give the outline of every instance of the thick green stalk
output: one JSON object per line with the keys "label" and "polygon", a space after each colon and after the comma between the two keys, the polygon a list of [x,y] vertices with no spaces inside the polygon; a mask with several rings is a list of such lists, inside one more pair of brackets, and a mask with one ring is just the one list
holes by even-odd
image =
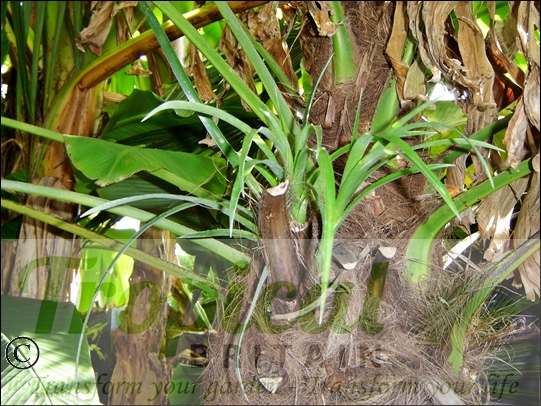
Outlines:
{"label": "thick green stalk", "polygon": [[334,54],[333,63],[333,75],[335,84],[339,84],[347,82],[355,78],[357,72],[357,68],[354,59],[353,61],[354,50],[347,30],[344,12],[340,1],[331,1],[330,6],[333,11],[333,13],[330,18],[333,23],[337,25],[337,32],[332,36]]}
{"label": "thick green stalk", "polygon": [[[405,256],[405,269],[403,273],[404,278],[412,285],[419,285],[422,289],[425,282],[430,278],[430,257],[433,246],[439,233],[447,223],[453,219],[454,215],[452,208],[448,204],[438,209],[429,217],[427,221],[420,225],[417,229],[409,243]],[[511,168],[504,172],[493,178],[494,184],[494,189],[488,180],[465,192],[453,200],[457,211],[461,212],[477,203],[483,198],[518,179],[523,177],[531,173],[531,160],[527,160],[518,165],[516,170]]]}
{"label": "thick green stalk", "polygon": [[[317,158],[320,170],[320,178],[317,180],[316,189],[318,196],[318,204],[322,219],[322,234],[317,255],[318,264],[320,268],[321,276],[321,290],[320,309],[325,309],[325,305],[329,281],[332,258],[333,243],[335,234],[334,229],[334,214],[335,206],[334,173],[329,154],[325,149],[319,151]],[[320,311],[319,323],[321,324],[323,319],[324,311]]]}

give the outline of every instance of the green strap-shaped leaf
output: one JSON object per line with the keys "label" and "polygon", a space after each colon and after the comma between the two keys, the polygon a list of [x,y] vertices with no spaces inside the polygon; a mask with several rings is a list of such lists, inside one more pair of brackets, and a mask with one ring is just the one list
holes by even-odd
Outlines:
{"label": "green strap-shaped leaf", "polygon": [[380,133],[378,136],[387,140],[397,147],[401,149],[400,155],[404,157],[417,167],[418,167],[420,171],[431,184],[456,216],[456,217],[460,219],[460,215],[455,206],[453,201],[445,187],[435,174],[429,169],[427,165],[407,143],[400,138],[393,134]]}

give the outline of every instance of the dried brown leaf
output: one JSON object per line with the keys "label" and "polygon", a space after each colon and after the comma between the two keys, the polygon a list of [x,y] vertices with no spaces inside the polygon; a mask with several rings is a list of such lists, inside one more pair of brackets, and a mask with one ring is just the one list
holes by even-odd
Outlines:
{"label": "dried brown leaf", "polygon": [[532,64],[524,87],[524,108],[527,116],[531,124],[540,130],[540,71],[539,66]]}
{"label": "dried brown leaf", "polygon": [[267,41],[264,45],[265,47],[273,57],[274,59],[282,69],[288,78],[294,89],[296,90],[298,86],[298,79],[293,68],[292,63],[288,49],[287,44],[283,39],[279,38],[272,38]]}
{"label": "dried brown leaf", "polygon": [[[131,24],[133,20],[134,14],[134,9],[137,5],[138,2],[134,1],[120,1],[115,4],[114,9],[113,15],[117,15],[117,43],[121,44],[125,42],[131,38]],[[122,11],[121,14],[117,12]]]}
{"label": "dried brown leaf", "polygon": [[443,71],[451,81],[453,73],[460,67],[459,61],[448,56],[449,49],[446,45],[445,40],[446,35],[445,22],[449,14],[453,9],[457,2],[408,2],[407,6],[410,29],[419,43],[419,53],[424,64],[433,74],[432,81],[439,82]]}
{"label": "dried brown leaf", "polygon": [[485,239],[492,238],[489,248],[485,251],[484,256],[486,260],[490,261],[509,250],[510,229],[510,225],[513,209],[518,201],[522,196],[528,185],[528,179],[522,178],[515,181],[509,185],[491,194],[483,200],[479,207],[477,222],[479,226],[480,238]]}
{"label": "dried brown leaf", "polygon": [[368,203],[368,206],[370,211],[374,217],[377,217],[381,215],[385,210],[385,206],[381,197],[381,196],[376,195],[375,191],[373,191],[367,195],[363,200]]}
{"label": "dried brown leaf", "polygon": [[[229,64],[237,74],[248,86],[256,95],[257,93],[253,79],[253,67],[240,46],[237,40],[227,25],[223,30],[219,43],[219,47],[226,57]],[[241,100],[244,110],[251,111],[248,105],[242,100]]]}
{"label": "dried brown leaf", "polygon": [[[466,158],[468,158],[464,155],[457,158],[454,163],[454,166],[448,168],[447,173],[445,179],[445,185],[448,190],[457,190],[460,194],[464,189],[464,179],[466,168]],[[468,226],[474,223],[467,224],[466,222],[465,226]]]}
{"label": "dried brown leaf", "polygon": [[[523,202],[517,221],[514,233],[515,246],[518,246],[523,241],[529,238],[540,229],[540,180],[538,172],[534,172],[532,176],[530,189]],[[535,294],[540,295],[540,252],[538,251],[524,261],[514,273],[515,279],[512,286],[519,287],[521,283],[524,287],[527,299],[535,301]]]}
{"label": "dried brown leaf", "polygon": [[80,32],[78,37],[76,40],[77,47],[84,52],[84,45],[88,45],[91,52],[97,55],[101,55],[101,48],[110,31],[113,15],[114,17],[114,2],[108,1],[104,2],[101,2],[101,8],[93,10],[94,15],[92,17],[89,25]]}
{"label": "dried brown leaf", "polygon": [[508,73],[515,83],[521,86],[525,85],[524,84],[524,72],[518,67],[514,61],[506,56],[500,49],[501,44],[496,40],[496,36],[489,32],[489,36],[487,37],[488,47],[494,58],[499,62],[498,67],[502,73]]}
{"label": "dried brown leaf", "polygon": [[516,7],[519,3],[515,3],[509,13],[505,17],[503,21],[497,21],[494,19],[495,15],[495,3],[487,3],[487,5],[491,14],[491,20],[494,21],[494,30],[502,51],[508,58],[512,60],[516,57],[518,50],[517,42],[516,40],[518,36],[517,24]]}
{"label": "dried brown leaf", "polygon": [[396,5],[391,35],[386,48],[386,52],[392,64],[397,81],[397,91],[400,99],[405,101],[404,90],[404,85],[409,68],[408,65],[401,61],[403,54],[404,46],[407,35],[408,18],[407,18],[405,2],[399,1]]}
{"label": "dried brown leaf", "polygon": [[535,171],[539,173],[541,169],[540,166],[540,156],[539,151],[536,156],[532,159],[532,166]]}
{"label": "dried brown leaf", "polygon": [[199,141],[198,144],[203,145],[207,145],[207,146],[212,148],[217,147],[217,145],[214,139],[207,133],[205,139]]}
{"label": "dried brown leaf", "polygon": [[[300,41],[302,52],[304,56],[304,60],[303,67],[313,78],[312,69],[314,62],[314,58],[312,49],[309,45],[309,41],[305,40],[308,35],[308,30],[302,30],[301,32]],[[315,79],[312,79],[312,84],[314,83]]]}
{"label": "dried brown leaf", "polygon": [[190,66],[192,74],[194,78],[196,88],[200,97],[204,101],[211,101],[215,99],[216,95],[213,90],[209,79],[206,72],[205,65],[202,60],[199,53],[198,49],[192,44],[190,48]]}
{"label": "dried brown leaf", "polygon": [[122,9],[126,9],[126,11],[131,10],[132,14],[133,12],[133,8],[137,6],[138,2],[139,1],[119,1],[115,4],[114,8],[115,12]]}
{"label": "dried brown leaf", "polygon": [[405,100],[421,100],[425,101],[429,99],[425,96],[426,92],[425,79],[424,67],[421,60],[419,56],[414,60],[408,71],[406,79],[404,84],[403,95]]}
{"label": "dried brown leaf", "polygon": [[532,62],[539,67],[540,65],[540,48],[536,41],[535,30],[535,26],[540,27],[540,19],[539,12],[534,6],[533,2],[519,2],[517,18],[517,28],[519,39],[519,47],[531,66]]}
{"label": "dried brown leaf", "polygon": [[470,90],[474,105],[490,103],[493,103],[492,89],[493,85],[494,75],[493,69],[486,54],[484,38],[481,31],[477,25],[475,18],[472,13],[470,2],[458,2],[455,11],[457,18],[459,27],[458,32],[458,44],[464,67],[464,74],[460,81]]}
{"label": "dried brown leaf", "polygon": [[137,59],[132,65],[132,66],[128,72],[126,72],[126,75],[132,75],[144,77],[147,77],[153,74],[152,73],[151,71],[144,68],[143,67],[140,59]]}
{"label": "dried brown leaf", "polygon": [[249,10],[246,14],[246,22],[251,34],[257,39],[264,42],[272,38],[276,38],[280,37],[280,31],[279,24],[276,13],[278,2],[269,2],[256,13],[254,10]]}
{"label": "dried brown leaf", "polygon": [[93,15],[89,25],[80,32],[76,41],[77,48],[84,52],[84,45],[88,45],[91,52],[99,56],[101,55],[101,49],[111,29],[113,18],[120,10],[124,10],[126,20],[119,15],[117,22],[117,39],[119,44],[128,40],[131,36],[130,29],[126,24],[130,24],[133,18],[133,8],[139,3],[135,1],[122,1],[118,2],[106,1],[101,2],[92,2]]}
{"label": "dried brown leaf", "polygon": [[316,25],[318,32],[319,36],[325,36],[329,37],[333,36],[336,32],[338,28],[335,24],[330,21],[329,16],[330,9],[328,3],[324,1],[305,1],[306,6]]}
{"label": "dried brown leaf", "polygon": [[524,107],[523,98],[520,98],[516,106],[514,114],[509,122],[503,142],[507,149],[507,164],[514,168],[516,168],[528,152],[525,145],[526,136],[526,132],[528,125],[528,121]]}
{"label": "dried brown leaf", "polygon": [[127,98],[128,97],[124,95],[119,93],[111,92],[104,92],[103,95],[103,100],[104,104],[117,104],[121,102]]}
{"label": "dried brown leaf", "polygon": [[298,80],[294,70],[292,64],[287,43],[285,40],[286,37],[281,35],[279,21],[276,15],[276,10],[279,2],[271,2],[262,7],[258,13],[251,10],[246,14],[247,24],[252,35],[258,40],[262,42],[264,47],[272,56],[285,73],[295,90],[297,90]]}
{"label": "dried brown leaf", "polygon": [[[419,55],[423,63],[433,74],[432,82],[439,82],[442,74],[450,85],[455,86],[467,92],[469,106],[465,109],[469,116],[466,133],[470,134],[493,122],[497,115],[492,90],[494,79],[494,72],[486,54],[483,34],[477,25],[476,20],[472,13],[470,2],[407,2],[407,11],[410,29],[418,44]],[[454,28],[449,22],[449,14],[454,11],[458,24],[458,32],[454,36]]]}

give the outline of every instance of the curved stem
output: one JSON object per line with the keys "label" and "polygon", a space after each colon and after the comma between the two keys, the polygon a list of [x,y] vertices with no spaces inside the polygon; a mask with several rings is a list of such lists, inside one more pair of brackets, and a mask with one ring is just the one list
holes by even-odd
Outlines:
{"label": "curved stem", "polygon": [[[430,276],[430,256],[438,234],[448,222],[452,220],[454,216],[453,210],[447,204],[438,209],[429,217],[427,221],[420,225],[412,237],[408,246],[405,256],[405,268],[403,274],[404,278],[412,285],[419,285],[422,289]],[[511,168],[504,172],[493,178],[494,184],[494,189],[488,180],[464,193],[453,200],[457,211],[461,212],[477,203],[483,198],[514,181],[531,173],[531,159],[520,163],[516,170]]]}
{"label": "curved stem", "polygon": [[[5,199],[1,199],[1,205],[2,207],[22,214],[71,233],[93,241],[105,247],[115,251],[119,251],[125,248],[125,244],[119,241],[104,236],[92,231],[86,229],[78,225],[69,223],[51,215],[24,205]],[[216,289],[220,288],[213,283],[195,273],[163,260],[152,256],[132,247],[128,247],[125,251],[125,254],[150,266],[154,267],[179,278],[190,278],[196,281],[211,285]]]}
{"label": "curved stem", "polygon": [[[93,207],[109,202],[107,200],[96,197],[74,192],[43,186],[21,182],[6,180],[2,180],[1,189],[14,191],[22,193],[29,193],[41,196],[62,200],[87,206]],[[194,243],[199,245],[209,250],[234,263],[243,263],[247,264],[251,261],[250,257],[221,242],[214,239],[195,239]],[[127,206],[111,208],[109,211],[113,213],[134,218],[143,222],[147,222],[154,218],[154,214],[135,208]],[[182,236],[195,233],[194,230],[172,221],[166,219],[162,219],[155,224],[156,227],[169,231],[178,236]],[[4,206],[4,198],[1,205]]]}

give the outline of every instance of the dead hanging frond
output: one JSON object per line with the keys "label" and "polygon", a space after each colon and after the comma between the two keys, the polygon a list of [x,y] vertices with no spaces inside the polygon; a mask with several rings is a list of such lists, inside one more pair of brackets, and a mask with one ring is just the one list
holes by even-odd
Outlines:
{"label": "dead hanging frond", "polygon": [[[219,43],[219,48],[224,54],[228,63],[242,80],[243,80],[254,93],[257,94],[253,78],[254,69],[236,38],[228,26],[224,26]],[[241,102],[245,111],[251,111],[248,105],[241,98]]]}
{"label": "dead hanging frond", "polygon": [[[393,29],[387,51],[397,78],[397,87],[401,101],[414,100],[424,92],[423,76],[418,74],[424,66],[433,73],[430,81],[438,82],[444,79],[447,84],[462,92],[465,97],[460,102],[468,117],[465,133],[469,135],[483,128],[497,119],[497,110],[516,102],[513,116],[509,122],[503,142],[507,149],[505,159],[498,159],[498,166],[500,170],[516,166],[525,159],[539,153],[539,141],[538,137],[540,110],[540,51],[535,31],[539,29],[539,11],[532,2],[511,2],[509,11],[502,21],[496,20],[495,3],[489,2],[485,5],[489,16],[489,30],[485,39],[478,25],[470,2],[399,2],[396,9]],[[515,246],[514,239],[524,240],[539,230],[539,202],[538,173],[534,173],[533,179],[524,179],[488,197],[479,208],[478,217],[479,227],[485,238],[493,238],[485,258],[490,260],[502,255]],[[524,286],[528,299],[533,300],[539,292],[539,255],[537,254],[527,260],[515,273],[514,286]],[[463,191],[466,167],[464,158],[447,171],[446,187]],[[418,57],[410,64],[405,64],[401,59],[408,29],[418,45]],[[522,200],[521,208],[515,231],[511,234],[511,219],[514,208]],[[514,60],[520,50],[527,62],[527,70],[523,73]],[[476,169],[480,167],[477,157],[472,157],[477,182],[485,181],[486,176]],[[471,215],[470,222],[476,221]]]}
{"label": "dead hanging frond", "polygon": [[[524,198],[515,229],[513,237],[513,242],[515,247],[521,244],[520,242],[527,239],[540,230],[540,185],[539,172],[535,171],[531,179],[531,185],[528,193]],[[540,252],[538,251],[524,261],[514,273],[515,278],[513,282],[513,287],[519,287],[523,286],[528,300],[535,301],[535,295],[540,296],[540,271],[541,267]]]}
{"label": "dead hanging frond", "polygon": [[198,50],[192,43],[190,49],[190,70],[194,78],[195,86],[200,97],[205,102],[214,100],[216,99],[216,95],[213,90],[210,81],[206,72],[206,68],[204,63],[202,60]]}
{"label": "dead hanging frond", "polygon": [[114,2],[104,2],[101,8],[94,9],[90,24],[80,32],[76,42],[78,49],[85,53],[84,45],[88,45],[91,52],[97,55],[101,55],[101,48],[110,30],[113,16]]}
{"label": "dead hanging frond", "polygon": [[510,240],[511,220],[514,213],[514,209],[516,205],[521,199],[528,186],[528,178],[521,178],[507,186],[487,196],[480,204],[477,219],[481,239],[487,239],[492,238],[490,245],[484,254],[484,258],[490,262],[510,250]]}
{"label": "dead hanging frond", "polygon": [[[494,71],[486,54],[483,35],[472,12],[470,3],[458,2],[408,2],[407,9],[409,27],[413,36],[418,41],[418,49],[421,61],[433,74],[431,81],[439,82],[441,77],[445,78],[446,83],[464,91],[468,96],[466,110],[470,113],[467,131],[468,135],[496,120],[496,106],[493,95]],[[453,11],[456,19],[450,18]]]}
{"label": "dead hanging frond", "polygon": [[132,38],[133,31],[132,27],[132,23],[134,20],[135,8],[137,5],[138,1],[119,1],[115,6],[114,10],[116,14],[117,20],[117,43],[121,44],[127,41]]}
{"label": "dead hanging frond", "polygon": [[[278,2],[270,2],[263,7],[256,13],[253,9],[248,11],[246,15],[246,22],[251,34],[258,40],[262,42],[263,46],[267,50],[282,69],[296,90],[298,86],[298,80],[295,72],[292,66],[288,45],[286,41],[287,37],[282,35],[278,18],[276,14]],[[289,16],[294,19],[295,15]],[[289,24],[289,21],[284,22]]]}
{"label": "dead hanging frond", "polygon": [[399,97],[402,102],[409,98],[404,93],[404,85],[410,68],[407,63],[401,61],[408,32],[408,18],[406,12],[406,2],[397,2],[394,15],[392,31],[386,48],[386,52],[392,65],[397,81],[397,92]]}
{"label": "dead hanging frond", "polygon": [[140,58],[133,63],[131,68],[126,72],[126,75],[133,75],[143,77],[148,77],[152,75],[152,71],[145,69],[142,65]]}
{"label": "dead hanging frond", "polygon": [[[76,40],[77,47],[83,52],[85,52],[84,45],[88,45],[90,51],[96,55],[100,56],[103,45],[110,31],[114,17],[120,10],[125,10],[126,23],[131,23],[130,19],[133,15],[133,8],[138,2],[126,1],[117,2],[107,1],[104,2],[93,2],[93,15],[89,25],[80,32]],[[126,33],[130,30],[123,21],[119,20],[119,41],[125,42],[129,37]]]}
{"label": "dead hanging frond", "polygon": [[535,7],[534,2],[519,2],[516,12],[517,30],[519,41],[519,47],[528,62],[528,69],[525,80],[524,89],[525,110],[531,124],[539,131],[540,129],[540,106],[539,102],[540,98],[540,47],[539,43],[536,39],[535,30],[540,28],[540,18],[539,9]]}

